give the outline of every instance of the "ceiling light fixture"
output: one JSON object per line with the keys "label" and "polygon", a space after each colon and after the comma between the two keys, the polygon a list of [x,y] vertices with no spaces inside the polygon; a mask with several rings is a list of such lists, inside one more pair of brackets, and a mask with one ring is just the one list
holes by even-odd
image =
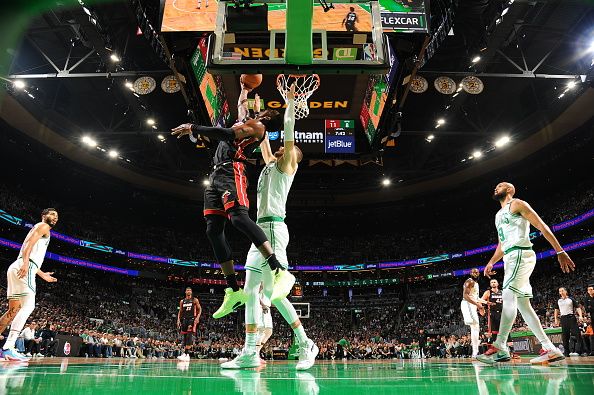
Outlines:
{"label": "ceiling light fixture", "polygon": [[389,186],[391,184],[391,180],[387,178],[384,178],[382,181],[382,185],[385,186]]}
{"label": "ceiling light fixture", "polygon": [[97,143],[95,140],[88,136],[83,136],[82,138],[82,142],[90,147],[97,147]]}
{"label": "ceiling light fixture", "polygon": [[500,138],[495,142],[495,146],[498,148],[500,148],[502,147],[509,143],[510,141],[511,140],[509,136],[504,136]]}

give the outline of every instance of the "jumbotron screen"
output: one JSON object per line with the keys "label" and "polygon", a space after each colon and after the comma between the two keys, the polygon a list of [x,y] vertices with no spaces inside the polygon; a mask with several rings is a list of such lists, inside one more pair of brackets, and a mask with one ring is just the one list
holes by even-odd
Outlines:
{"label": "jumbotron screen", "polygon": [[[201,8],[197,8],[198,0],[165,0],[161,28],[161,32],[198,31],[214,31],[218,5],[216,0],[208,0],[208,7],[206,0],[201,0]],[[372,27],[371,8],[370,3],[356,4],[332,2],[334,8],[325,13],[321,5],[316,2],[314,5],[313,28],[328,31],[353,31],[370,32]],[[425,0],[379,0],[383,30],[387,32],[428,32]],[[268,4],[268,29],[285,29],[286,23],[286,4],[282,3]]]}

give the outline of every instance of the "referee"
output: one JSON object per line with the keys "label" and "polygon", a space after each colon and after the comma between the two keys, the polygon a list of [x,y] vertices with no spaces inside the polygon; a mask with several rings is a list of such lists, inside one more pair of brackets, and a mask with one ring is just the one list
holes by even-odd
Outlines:
{"label": "referee", "polygon": [[[590,329],[591,331],[594,320],[594,283],[588,285],[587,290],[587,294],[584,305],[586,314],[588,314],[590,318]],[[589,339],[589,346],[590,356],[594,356],[594,335],[589,335],[585,337],[588,342]]]}
{"label": "referee", "polygon": [[587,292],[588,294],[586,297],[585,304],[584,302],[586,312],[591,317],[589,318],[594,319],[594,284],[589,284],[587,288]]}
{"label": "referee", "polygon": [[[579,356],[577,348],[578,344],[581,352],[581,338],[580,333],[575,315],[577,313],[581,322],[583,320],[582,313],[577,302],[573,298],[569,297],[568,290],[564,287],[560,287],[559,292],[560,298],[558,302],[559,309],[556,309],[554,314],[555,324],[557,327],[559,324],[559,314],[560,316],[560,322],[562,329],[562,336],[565,356]],[[570,354],[570,339],[572,340],[574,352]]]}

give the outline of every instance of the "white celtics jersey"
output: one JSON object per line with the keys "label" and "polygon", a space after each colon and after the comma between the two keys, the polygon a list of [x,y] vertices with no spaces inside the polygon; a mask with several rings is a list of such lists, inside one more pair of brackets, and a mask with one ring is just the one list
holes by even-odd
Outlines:
{"label": "white celtics jersey", "polygon": [[264,167],[259,177],[257,189],[257,218],[270,217],[279,217],[284,219],[286,214],[286,201],[295,175],[288,175],[282,172],[277,166],[277,161],[272,161]]}
{"label": "white celtics jersey", "polygon": [[[50,240],[50,234],[46,237],[41,237],[36,243],[33,247],[29,257],[30,262],[33,262],[40,269],[45,257],[45,256]],[[22,259],[23,253],[23,247],[22,246],[18,257]]]}
{"label": "white celtics jersey", "polygon": [[532,245],[529,237],[530,229],[530,222],[524,218],[519,214],[513,214],[510,210],[512,200],[509,202],[497,212],[495,219],[495,223],[502,251],[506,251],[513,247],[531,247]]}

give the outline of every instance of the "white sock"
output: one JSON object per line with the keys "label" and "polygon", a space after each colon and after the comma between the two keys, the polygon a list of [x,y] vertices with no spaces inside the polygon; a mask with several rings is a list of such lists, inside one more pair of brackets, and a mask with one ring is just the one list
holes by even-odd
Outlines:
{"label": "white sock", "polygon": [[516,319],[518,308],[517,301],[517,297],[515,293],[509,289],[504,289],[502,292],[502,296],[503,302],[499,332],[495,341],[494,346],[501,350],[508,350],[507,344],[507,340]]}
{"label": "white sock", "polygon": [[246,332],[246,338],[244,347],[245,351],[250,352],[255,352],[257,351],[257,347],[258,333],[256,332]]}
{"label": "white sock", "polygon": [[474,325],[470,325],[471,333],[472,351],[472,355],[474,356],[478,355],[479,348],[480,344],[480,329],[479,324],[472,324]]}
{"label": "white sock", "polygon": [[308,339],[306,335],[305,331],[302,325],[300,323],[300,325],[293,329],[295,335],[299,344],[304,344],[306,343]]}
{"label": "white sock", "polygon": [[529,298],[521,297],[517,299],[518,309],[523,318],[527,325],[534,335],[540,342],[543,348],[547,350],[551,350],[555,349],[555,347],[549,338],[548,338],[543,329],[539,319],[532,306]]}

